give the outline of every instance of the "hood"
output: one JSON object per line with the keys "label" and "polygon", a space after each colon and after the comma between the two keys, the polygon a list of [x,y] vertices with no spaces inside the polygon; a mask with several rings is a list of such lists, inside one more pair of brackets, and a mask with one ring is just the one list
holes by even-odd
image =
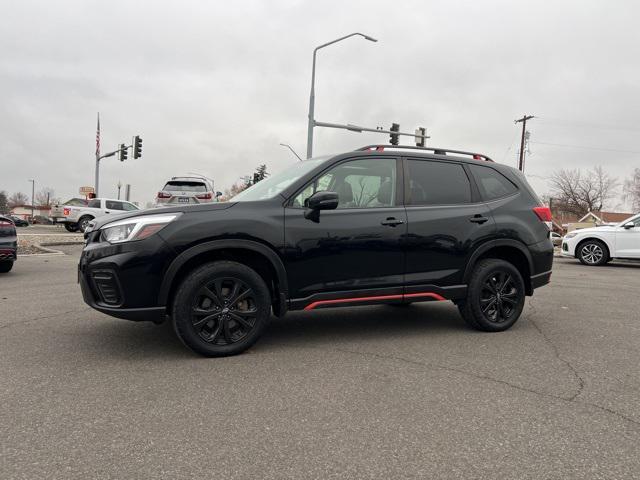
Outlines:
{"label": "hood", "polygon": [[236,203],[221,202],[217,203],[203,204],[153,208],[146,209],[114,215],[106,215],[93,220],[90,223],[89,232],[100,228],[108,223],[125,219],[137,217],[141,216],[170,213],[182,213],[187,214],[193,212],[213,211],[218,210],[224,210],[234,206]]}
{"label": "hood", "polygon": [[575,230],[569,233],[576,233],[580,235],[584,233],[588,234],[602,232],[606,232],[615,231],[617,227],[613,226],[602,226],[598,227],[592,227],[581,229]]}

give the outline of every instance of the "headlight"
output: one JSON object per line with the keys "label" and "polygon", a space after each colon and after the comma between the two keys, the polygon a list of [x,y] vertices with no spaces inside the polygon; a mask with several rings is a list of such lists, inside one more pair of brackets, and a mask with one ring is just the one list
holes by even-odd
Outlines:
{"label": "headlight", "polygon": [[181,214],[154,215],[148,215],[129,218],[113,222],[106,225],[101,228],[101,238],[110,243],[119,243],[144,239],[156,233],[169,223],[176,219]]}
{"label": "headlight", "polygon": [[566,234],[564,238],[566,239],[570,239],[578,235],[577,234],[576,232],[572,232],[567,234]]}

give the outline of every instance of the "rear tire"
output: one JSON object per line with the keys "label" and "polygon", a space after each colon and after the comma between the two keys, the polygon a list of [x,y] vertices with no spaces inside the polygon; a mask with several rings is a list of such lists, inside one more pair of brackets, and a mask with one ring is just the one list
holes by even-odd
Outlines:
{"label": "rear tire", "polygon": [[88,227],[91,220],[93,220],[93,217],[89,216],[84,216],[79,219],[79,220],[77,224],[78,229],[83,233],[86,231]]}
{"label": "rear tire", "polygon": [[229,261],[219,261],[203,265],[188,275],[178,289],[174,297],[172,312],[172,320],[175,332],[182,342],[193,351],[203,356],[218,357],[238,354],[246,350],[256,342],[268,324],[271,311],[270,293],[263,279],[253,270],[245,265]]}
{"label": "rear tire", "polygon": [[0,263],[0,273],[8,273],[12,269],[14,262],[15,261],[3,261],[1,262]]}
{"label": "rear tire", "polygon": [[598,240],[588,240],[578,246],[578,258],[583,265],[594,266],[600,266],[606,264],[609,258],[609,252],[607,246],[602,242]]}
{"label": "rear tire", "polygon": [[463,318],[468,325],[475,329],[490,332],[504,331],[511,327],[519,318],[524,307],[525,295],[525,286],[521,274],[511,263],[498,259],[486,259],[479,262],[473,271],[469,284],[466,299],[459,303],[458,307]]}

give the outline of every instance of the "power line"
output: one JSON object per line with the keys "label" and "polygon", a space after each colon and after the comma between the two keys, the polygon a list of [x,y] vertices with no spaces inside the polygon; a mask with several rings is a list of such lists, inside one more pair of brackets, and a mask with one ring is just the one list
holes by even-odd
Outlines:
{"label": "power line", "polygon": [[582,128],[587,127],[601,129],[606,129],[626,131],[635,132],[640,132],[640,127],[631,127],[618,125],[604,124],[598,124],[586,122],[577,122],[568,120],[552,118],[553,117],[536,116],[536,118],[544,123],[548,123],[567,126],[573,126]]}
{"label": "power line", "polygon": [[640,154],[640,151],[625,150],[621,149],[616,149],[597,147],[579,145],[554,143],[546,142],[532,141],[531,143],[537,144],[554,146],[570,148],[575,148],[591,150],[608,151],[612,152],[627,153],[633,153]]}

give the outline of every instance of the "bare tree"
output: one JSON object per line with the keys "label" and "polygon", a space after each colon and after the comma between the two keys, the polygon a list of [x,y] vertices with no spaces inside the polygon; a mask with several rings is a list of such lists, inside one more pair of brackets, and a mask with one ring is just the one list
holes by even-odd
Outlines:
{"label": "bare tree", "polygon": [[8,214],[10,211],[8,203],[8,199],[5,191],[0,191],[0,214]]}
{"label": "bare tree", "polygon": [[9,197],[8,202],[10,208],[15,208],[13,207],[25,205],[28,203],[28,196],[25,194],[21,192],[15,192]]}
{"label": "bare tree", "polygon": [[250,186],[251,185],[245,184],[247,183],[243,183],[241,184],[233,184],[230,188],[225,190],[225,200],[228,200],[241,192]]}
{"label": "bare tree", "polygon": [[631,178],[626,180],[625,180],[623,188],[623,196],[624,200],[630,203],[634,212],[640,211],[640,168],[635,168]]}
{"label": "bare tree", "polygon": [[601,211],[608,200],[615,197],[618,184],[618,180],[605,172],[601,166],[598,166],[585,172],[579,169],[570,170],[562,169],[553,173],[550,178],[550,182],[555,205],[559,209],[579,216],[583,216],[590,211],[594,212]]}
{"label": "bare tree", "polygon": [[48,206],[54,202],[54,189],[49,187],[45,187],[36,193],[35,197],[35,201],[37,205],[44,206]]}

